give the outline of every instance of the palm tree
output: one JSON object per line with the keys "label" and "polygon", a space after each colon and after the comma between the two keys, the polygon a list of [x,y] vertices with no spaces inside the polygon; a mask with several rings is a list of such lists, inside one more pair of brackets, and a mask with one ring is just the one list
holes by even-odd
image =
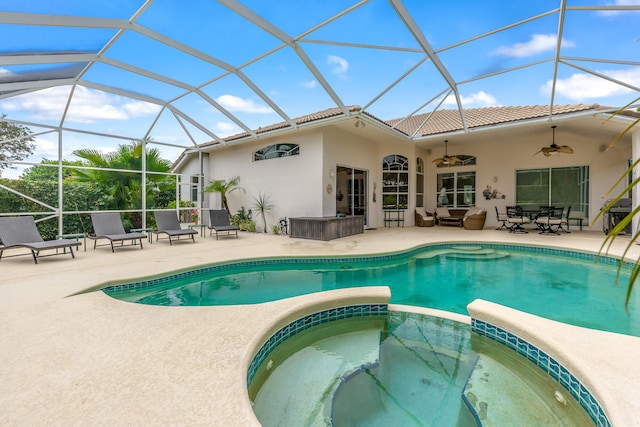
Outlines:
{"label": "palm tree", "polygon": [[[94,149],[85,149],[75,150],[72,154],[85,160],[87,165],[98,169],[74,169],[73,180],[92,183],[103,189],[112,200],[106,208],[115,209],[138,209],[142,207],[143,198],[142,191],[141,173],[132,171],[142,171],[142,157],[143,147],[142,140],[135,140],[128,144],[119,145],[115,152],[103,153]],[[145,200],[147,207],[152,207],[154,203],[154,195],[172,185],[173,181],[168,175],[160,174],[146,174],[147,182]],[[170,172],[171,162],[161,157],[160,151],[156,148],[146,149],[146,172]],[[139,215],[134,215],[133,221],[137,226],[141,221]]]}
{"label": "palm tree", "polygon": [[220,193],[223,206],[231,216],[231,212],[228,205],[227,194],[235,190],[243,188],[238,186],[240,179],[239,175],[229,180],[217,180],[211,181],[208,185],[203,188],[202,192],[209,192]]}
{"label": "palm tree", "polygon": [[[632,182],[616,195],[609,204],[602,209],[593,221],[593,223],[608,210],[616,204],[621,198],[626,197],[631,192],[634,187],[640,183],[640,177],[636,177],[633,173],[634,169],[640,165],[640,159],[636,159],[633,163],[614,184],[605,196],[609,194],[621,183],[626,179],[633,174]],[[607,252],[615,240],[625,229],[632,221],[634,217],[640,213],[640,204],[628,215],[617,224],[610,231],[600,249],[599,253]],[[625,306],[627,309],[635,282],[640,275],[640,258],[635,261],[631,272],[626,295]],[[624,264],[623,260],[627,253],[640,238],[640,230],[635,230],[623,254],[618,267],[618,277]],[[636,118],[610,145],[611,148],[614,145],[627,133],[636,126],[640,125],[640,118]],[[618,110],[614,115],[618,114],[640,101],[640,98],[638,98]],[[640,112],[640,107],[635,109]]]}

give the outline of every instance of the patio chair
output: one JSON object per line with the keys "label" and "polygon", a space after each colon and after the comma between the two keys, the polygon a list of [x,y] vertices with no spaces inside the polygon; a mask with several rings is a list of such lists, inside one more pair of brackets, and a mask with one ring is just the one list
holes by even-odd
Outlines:
{"label": "patio chair", "polygon": [[221,233],[226,233],[230,236],[233,231],[237,239],[239,227],[235,225],[230,224],[228,211],[225,209],[218,210],[209,210],[210,218],[208,227],[210,230],[210,236],[215,232],[216,240],[218,240],[218,235]]}
{"label": "patio chair", "polygon": [[551,235],[549,234],[559,235],[559,228],[561,227],[563,208],[549,207],[546,216],[540,216],[533,221],[541,228],[540,234]]}
{"label": "patio chair", "polygon": [[527,224],[531,222],[530,218],[525,215],[524,214],[521,206],[507,206],[507,222],[509,231],[515,233],[529,233],[524,229],[523,224]]}
{"label": "patio chair", "polygon": [[415,210],[415,226],[420,227],[433,227],[435,223],[435,218],[432,213],[427,213],[423,207],[417,207]]}
{"label": "patio chair", "polygon": [[195,239],[194,236],[199,232],[191,228],[183,229],[180,224],[177,214],[173,211],[154,211],[154,215],[156,223],[157,229],[152,232],[156,234],[156,241],[158,241],[160,234],[167,234],[171,246],[173,240],[180,240],[180,238],[185,236],[190,239],[195,243]]}
{"label": "patio chair", "polygon": [[476,207],[470,207],[464,215],[462,219],[462,224],[465,229],[470,230],[483,230],[486,219],[487,212],[484,208]]}
{"label": "patio chair", "polygon": [[[562,215],[560,227],[559,226],[558,231],[561,231],[567,233],[571,233],[569,230],[569,219],[571,210],[571,206],[570,205],[567,209],[566,213]],[[566,224],[566,230],[564,227]]]}
{"label": "patio chair", "polygon": [[496,217],[498,222],[501,222],[501,225],[495,230],[499,230],[508,229],[507,224],[508,217],[506,213],[500,212],[498,210],[497,206],[495,206]]}
{"label": "patio chair", "polygon": [[105,239],[109,240],[112,252],[115,252],[114,247],[114,242],[119,242],[120,246],[124,246],[124,242],[130,240],[133,245],[139,245],[143,249],[142,239],[146,239],[148,236],[141,232],[131,232],[127,233],[124,229],[121,218],[119,213],[115,212],[102,212],[98,213],[92,213],[91,217],[95,235],[89,235],[89,238],[94,240],[94,249],[98,246],[106,246],[104,245],[97,245],[97,241],[101,239]]}
{"label": "patio chair", "polygon": [[[0,217],[0,240],[3,244],[0,247],[0,260],[5,250],[15,248],[26,248],[30,250],[35,264],[38,264],[38,257],[49,256],[66,253],[67,247],[73,259],[75,256],[72,247],[81,244],[74,239],[61,239],[45,241],[40,234],[36,226],[33,216],[20,216],[18,217]],[[39,256],[40,251],[45,250],[56,249],[55,254]],[[65,249],[63,253],[58,253],[57,249]]]}

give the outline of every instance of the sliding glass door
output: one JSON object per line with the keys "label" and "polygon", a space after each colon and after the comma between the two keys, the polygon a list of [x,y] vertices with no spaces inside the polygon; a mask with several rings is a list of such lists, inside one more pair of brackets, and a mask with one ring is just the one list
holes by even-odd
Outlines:
{"label": "sliding glass door", "polygon": [[571,215],[582,216],[588,219],[589,205],[589,166],[580,166],[576,167],[569,167],[516,170],[516,203],[526,209],[534,210],[542,206],[572,207]]}
{"label": "sliding glass door", "polygon": [[341,166],[337,166],[336,187],[336,214],[355,215],[359,215],[364,216],[366,225],[367,221],[367,201],[368,175],[367,171]]}

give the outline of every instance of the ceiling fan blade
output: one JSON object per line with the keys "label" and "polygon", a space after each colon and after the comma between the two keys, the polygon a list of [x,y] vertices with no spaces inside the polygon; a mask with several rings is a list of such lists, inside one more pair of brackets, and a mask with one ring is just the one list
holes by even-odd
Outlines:
{"label": "ceiling fan blade", "polygon": [[455,156],[450,156],[449,159],[450,163],[454,164],[462,161],[461,159]]}
{"label": "ceiling fan blade", "polygon": [[543,147],[541,150],[544,156],[549,157],[552,153],[556,151],[555,148],[551,147]]}
{"label": "ceiling fan blade", "polygon": [[436,158],[438,159],[434,159],[432,162],[437,166],[443,163],[446,160],[443,158]]}
{"label": "ceiling fan blade", "polygon": [[557,151],[562,152],[560,153],[573,154],[574,153],[573,149],[569,146],[563,145],[565,146],[559,146],[557,149]]}

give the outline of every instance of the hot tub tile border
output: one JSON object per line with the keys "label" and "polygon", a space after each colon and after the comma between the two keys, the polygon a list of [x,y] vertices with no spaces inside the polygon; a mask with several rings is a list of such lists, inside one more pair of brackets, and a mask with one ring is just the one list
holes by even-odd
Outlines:
{"label": "hot tub tile border", "polygon": [[308,314],[283,326],[269,337],[256,353],[251,362],[247,374],[247,387],[249,387],[259,367],[267,358],[274,349],[288,339],[305,330],[321,324],[343,319],[373,316],[387,316],[389,312],[388,308],[388,304],[360,304],[336,307]]}
{"label": "hot tub tile border", "polygon": [[571,373],[566,367],[539,348],[509,331],[479,319],[471,318],[471,331],[491,339],[511,349],[535,364],[564,388],[576,399],[598,427],[611,427],[611,423],[600,404],[595,397],[582,382]]}

